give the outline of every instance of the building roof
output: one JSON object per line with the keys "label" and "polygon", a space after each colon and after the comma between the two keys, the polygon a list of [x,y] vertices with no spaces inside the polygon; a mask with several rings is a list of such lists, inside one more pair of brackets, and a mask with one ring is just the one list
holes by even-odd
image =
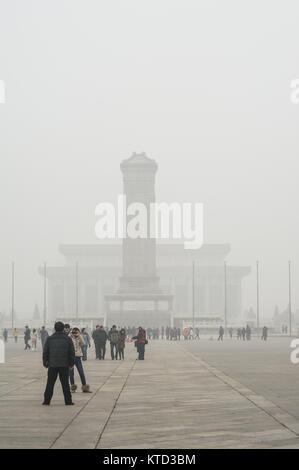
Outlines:
{"label": "building roof", "polygon": [[[122,250],[122,244],[119,242],[111,242],[109,243],[87,244],[63,244],[59,245],[59,249],[60,253],[66,256],[69,255],[99,255],[103,253],[108,254],[121,254]],[[227,255],[230,251],[230,244],[204,244],[201,248],[192,250],[185,250],[183,243],[161,243],[157,243],[156,247],[157,253],[166,254],[186,254],[215,255]]]}

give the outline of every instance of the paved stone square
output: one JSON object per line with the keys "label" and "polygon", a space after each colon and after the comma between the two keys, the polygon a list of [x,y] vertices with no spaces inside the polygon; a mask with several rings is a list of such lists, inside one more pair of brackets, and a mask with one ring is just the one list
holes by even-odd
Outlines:
{"label": "paved stone square", "polygon": [[[228,343],[228,339],[221,344],[205,340],[186,342],[151,341],[147,348],[145,361],[137,361],[135,347],[131,344],[126,345],[126,361],[95,361],[93,350],[89,350],[89,359],[85,364],[86,374],[93,393],[85,395],[78,390],[74,395],[75,406],[65,408],[59,382],[57,383],[51,407],[41,407],[47,371],[41,365],[41,351],[23,353],[21,344],[16,347],[9,345],[6,364],[0,366],[0,448],[217,448],[274,448],[299,446],[299,417],[290,406],[285,406],[288,389],[296,407],[295,387],[298,383],[299,369],[287,362],[288,342],[274,339],[267,344],[260,344],[256,338],[249,344]],[[281,369],[285,360],[287,370]],[[280,399],[277,386],[280,382]],[[267,389],[268,377],[272,378]],[[279,373],[285,374],[280,380]]]}

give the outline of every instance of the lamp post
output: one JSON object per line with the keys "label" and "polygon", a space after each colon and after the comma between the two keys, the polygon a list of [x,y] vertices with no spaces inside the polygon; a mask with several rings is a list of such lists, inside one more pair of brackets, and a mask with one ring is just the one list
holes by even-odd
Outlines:
{"label": "lamp post", "polygon": [[76,280],[75,278],[76,288],[75,286],[76,294],[76,300],[75,304],[76,312],[76,321],[78,321],[78,303],[79,299],[78,286],[78,262],[76,262],[75,270],[75,274]]}
{"label": "lamp post", "polygon": [[292,336],[292,300],[291,293],[292,295],[291,288],[291,261],[289,261],[289,277],[288,275],[289,281],[289,335]]}
{"label": "lamp post", "polygon": [[256,293],[257,311],[257,335],[259,335],[259,322],[260,318],[259,305],[259,261],[256,261]]}
{"label": "lamp post", "polygon": [[43,287],[44,299],[43,319],[43,324],[46,328],[47,314],[47,286],[46,282],[47,270],[47,265],[45,261],[44,263],[44,268],[43,272],[44,276],[44,283]]}
{"label": "lamp post", "polygon": [[195,263],[193,260],[192,265],[192,321],[193,335],[194,333],[195,313]]}
{"label": "lamp post", "polygon": [[224,265],[224,328],[226,334],[227,324],[227,264],[225,260]]}
{"label": "lamp post", "polygon": [[15,264],[16,263],[12,262],[12,269],[11,288],[11,323],[12,331],[14,328],[14,305],[15,287]]}

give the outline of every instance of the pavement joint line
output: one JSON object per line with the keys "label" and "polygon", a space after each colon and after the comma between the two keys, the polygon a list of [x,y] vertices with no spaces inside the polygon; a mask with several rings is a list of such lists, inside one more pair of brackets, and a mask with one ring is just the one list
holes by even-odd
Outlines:
{"label": "pavement joint line", "polygon": [[11,393],[12,393],[21,389],[42,379],[42,377],[38,377],[40,378],[30,380],[29,382],[23,384],[18,386],[18,387],[11,389],[8,391],[0,395],[0,399]]}
{"label": "pavement joint line", "polygon": [[277,422],[282,426],[287,429],[298,438],[299,437],[299,433],[287,424],[285,423],[283,419],[279,419],[264,407],[242,392],[242,389],[246,389],[252,393],[250,394],[258,398],[259,397],[271,404],[275,408],[282,412],[297,423],[299,428],[299,420],[293,415],[289,413],[285,410],[271,401],[272,400],[265,399],[262,395],[258,395],[257,393],[245,386],[240,382],[234,379],[232,379],[235,382],[236,386],[234,386],[226,380],[223,376],[227,377],[231,379],[231,377],[215,367],[211,365],[205,361],[199,358],[189,351],[187,351],[184,347],[180,345],[180,346],[184,351],[187,355],[191,356],[204,367],[213,375],[230,387],[250,402]]}
{"label": "pavement joint line", "polygon": [[113,413],[117,405],[119,399],[128,381],[130,374],[132,371],[136,363],[137,359],[136,359],[134,360],[133,360],[132,364],[128,372],[125,380],[114,402],[114,404],[106,420],[97,440],[95,445],[95,449],[97,449],[99,445],[103,435],[105,431]]}
{"label": "pavement joint line", "polygon": [[107,383],[111,378],[115,371],[123,365],[123,363],[122,363],[118,365],[117,365],[113,371],[107,376],[105,380],[96,390],[78,411],[73,417],[67,424],[57,437],[56,437],[52,443],[49,447],[50,450],[62,436],[69,427],[86,407],[95,397]]}

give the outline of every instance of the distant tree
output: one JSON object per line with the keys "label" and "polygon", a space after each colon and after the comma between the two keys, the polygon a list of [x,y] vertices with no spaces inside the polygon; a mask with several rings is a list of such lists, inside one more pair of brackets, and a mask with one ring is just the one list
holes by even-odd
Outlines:
{"label": "distant tree", "polygon": [[33,320],[39,320],[40,318],[40,314],[39,309],[37,304],[35,304],[33,315]]}

